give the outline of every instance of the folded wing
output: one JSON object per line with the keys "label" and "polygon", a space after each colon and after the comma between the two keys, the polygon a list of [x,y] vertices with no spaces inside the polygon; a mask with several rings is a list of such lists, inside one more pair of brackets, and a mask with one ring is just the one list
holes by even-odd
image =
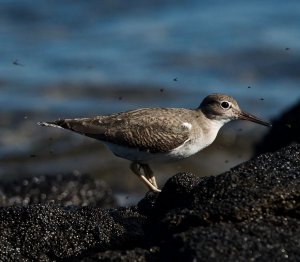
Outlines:
{"label": "folded wing", "polygon": [[158,109],[153,108],[151,109],[141,109],[105,116],[99,116],[92,118],[66,119],[47,123],[40,123],[43,125],[57,126],[71,130],[76,132],[99,140],[122,145],[124,146],[137,148],[140,150],[145,150],[153,153],[160,152],[167,152],[179,146],[189,139],[189,129],[183,124],[185,119],[183,110],[173,109]]}

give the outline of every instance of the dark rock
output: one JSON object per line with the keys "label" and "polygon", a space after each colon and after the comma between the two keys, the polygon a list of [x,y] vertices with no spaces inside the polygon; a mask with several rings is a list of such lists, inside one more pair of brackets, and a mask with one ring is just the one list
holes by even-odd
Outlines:
{"label": "dark rock", "polygon": [[261,154],[267,152],[273,152],[283,147],[295,142],[300,143],[300,100],[296,105],[284,112],[279,118],[272,121],[272,128],[263,139],[256,147],[256,155]]}
{"label": "dark rock", "polygon": [[258,261],[299,261],[300,255],[299,241],[300,231],[300,220],[295,218],[276,216],[257,218],[237,223],[221,223],[213,224],[208,227],[197,227],[182,233],[175,234],[162,245],[161,250],[161,261],[172,261]]}
{"label": "dark rock", "polygon": [[[300,145],[293,145],[278,152],[266,154],[236,167],[230,171],[214,177],[210,177],[202,178],[200,182],[191,190],[189,199],[184,207],[179,205],[178,208],[169,209],[165,208],[165,214],[162,219],[159,232],[162,236],[172,234],[183,231],[196,226],[208,226],[216,223],[227,222],[238,222],[266,215],[300,217]],[[159,196],[157,204],[161,206],[159,201],[163,201]],[[178,197],[173,194],[172,198],[176,199]],[[167,184],[164,189],[167,190]],[[170,195],[165,198],[169,199]],[[187,179],[191,179],[189,175]]]}
{"label": "dark rock", "polygon": [[158,247],[152,247],[148,249],[137,248],[130,250],[109,250],[104,252],[100,252],[91,256],[87,258],[82,258],[79,260],[71,260],[74,261],[92,262],[97,261],[113,261],[118,262],[116,261],[128,262],[137,261],[141,262],[145,261],[149,262],[154,261],[158,261],[159,259],[159,251],[160,251]]}
{"label": "dark rock", "polygon": [[156,204],[155,209],[155,214],[158,215],[161,213],[165,213],[166,211],[178,208],[184,208],[190,205],[193,196],[192,196],[191,192],[200,182],[203,178],[196,177],[194,174],[188,173],[178,173],[167,181],[162,191],[159,195]]}
{"label": "dark rock", "polygon": [[238,166],[227,172],[215,177],[200,178],[188,173],[177,174],[167,182],[160,194],[150,192],[136,207],[109,209],[101,209],[97,207],[61,206],[54,204],[45,204],[4,207],[0,208],[0,258],[5,261],[58,261],[214,261],[218,260],[237,261],[249,260],[280,261],[287,259],[294,261],[300,261],[300,144],[294,144],[274,153],[268,153]]}
{"label": "dark rock", "polygon": [[80,257],[93,253],[113,249],[129,249],[142,246],[144,242],[144,236],[142,227],[145,222],[145,218],[138,213],[132,208],[121,208],[117,210],[104,210],[99,208],[83,207],[65,207],[53,205],[33,205],[31,206],[13,206],[0,209],[0,229],[1,233],[0,246],[0,257],[6,261],[18,261],[25,259],[39,261],[43,259],[53,260],[65,258]]}
{"label": "dark rock", "polygon": [[152,212],[153,214],[153,209],[156,204],[156,201],[159,195],[157,192],[153,192],[149,191],[145,196],[137,205],[139,212],[144,215],[151,216]]}
{"label": "dark rock", "polygon": [[91,177],[77,173],[68,175],[42,176],[25,178],[10,182],[1,182],[0,187],[0,206],[9,206],[15,204],[29,205],[34,204],[40,204],[53,203],[67,205],[76,205],[81,206],[92,205],[106,208],[116,206],[116,202],[109,187],[100,179],[92,179]]}

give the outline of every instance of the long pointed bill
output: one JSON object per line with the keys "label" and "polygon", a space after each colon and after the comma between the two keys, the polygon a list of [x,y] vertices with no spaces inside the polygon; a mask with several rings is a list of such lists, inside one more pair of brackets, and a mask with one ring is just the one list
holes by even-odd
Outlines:
{"label": "long pointed bill", "polygon": [[271,123],[267,122],[264,121],[255,116],[245,112],[239,112],[238,115],[238,119],[250,121],[266,126],[271,127],[272,125]]}

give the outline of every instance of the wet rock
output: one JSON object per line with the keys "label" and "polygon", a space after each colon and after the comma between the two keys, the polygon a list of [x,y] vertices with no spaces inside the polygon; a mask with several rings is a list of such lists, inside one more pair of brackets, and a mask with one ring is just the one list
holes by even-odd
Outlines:
{"label": "wet rock", "polygon": [[299,260],[300,254],[299,246],[300,226],[300,220],[289,217],[273,216],[262,218],[258,217],[254,219],[236,223],[229,222],[213,224],[207,228],[203,226],[194,228],[178,234],[175,234],[162,245],[161,250],[161,261],[218,261],[222,260],[231,261],[282,261],[286,260],[291,261],[295,261]]}
{"label": "wet rock", "polygon": [[116,202],[109,187],[100,179],[94,179],[86,175],[75,172],[73,174],[67,175],[40,176],[25,178],[21,178],[18,180],[6,182],[1,182],[0,187],[0,206],[8,206],[16,204],[24,205],[53,203],[65,205],[76,205],[81,206],[92,205],[100,207],[111,207],[116,206]]}
{"label": "wet rock", "polygon": [[267,152],[273,152],[279,149],[292,143],[300,143],[300,101],[293,106],[293,107],[289,109],[276,119],[272,121],[273,126],[260,143],[256,147],[256,155],[261,154]]}
{"label": "wet rock", "polygon": [[193,200],[193,196],[191,193],[193,190],[200,182],[204,178],[197,178],[194,174],[190,173],[178,173],[167,181],[162,191],[159,195],[156,203],[155,210],[156,215],[163,213],[168,210],[179,208],[184,208],[190,205],[191,201]]}
{"label": "wet rock", "polygon": [[101,209],[97,207],[63,206],[55,204],[22,205],[0,208],[0,257],[7,261],[29,260],[52,261],[60,260],[67,261],[210,261],[222,260],[235,261],[249,260],[280,261],[284,259],[300,260],[300,144],[293,144],[276,152],[262,155],[238,166],[229,171],[215,177],[199,178],[189,173],[180,173],[171,178],[163,188],[161,194],[149,193],[135,206],[127,208]]}
{"label": "wet rock", "polygon": [[22,259],[27,259],[33,261],[64,259],[75,257],[83,257],[92,252],[114,249],[129,249],[142,246],[144,242],[144,237],[142,228],[146,218],[142,216],[132,208],[120,208],[117,210],[106,210],[94,207],[65,207],[54,205],[32,205],[30,206],[14,206],[0,209],[0,227],[1,233],[0,244],[1,248],[0,253],[0,257],[6,261],[19,261]]}
{"label": "wet rock", "polygon": [[[159,230],[161,237],[165,237],[197,226],[208,226],[216,223],[231,222],[238,222],[266,215],[280,215],[285,216],[300,217],[300,204],[299,200],[300,192],[300,145],[294,145],[273,154],[266,154],[236,167],[230,171],[214,177],[201,178],[199,183],[194,186],[184,207],[179,204],[177,208],[162,210],[160,202],[167,202],[171,198],[176,199],[177,195],[168,196],[164,199],[158,198],[157,204],[160,208],[159,213],[165,212],[160,222]],[[168,186],[174,187],[176,180],[171,185],[172,178]],[[167,190],[167,183],[164,190]],[[186,179],[191,179],[190,176]]]}
{"label": "wet rock", "polygon": [[148,191],[145,196],[137,205],[138,209],[140,213],[145,215],[147,216],[151,216],[152,212],[153,214],[153,209],[156,204],[156,201],[160,193],[154,192]]}
{"label": "wet rock", "polygon": [[100,252],[91,256],[87,258],[83,258],[76,260],[71,260],[74,261],[92,262],[97,261],[124,261],[130,262],[135,261],[140,261],[138,262],[147,261],[147,262],[154,261],[159,261],[159,251],[160,251],[158,247],[152,247],[148,249],[137,248],[130,250],[109,250],[104,252]]}

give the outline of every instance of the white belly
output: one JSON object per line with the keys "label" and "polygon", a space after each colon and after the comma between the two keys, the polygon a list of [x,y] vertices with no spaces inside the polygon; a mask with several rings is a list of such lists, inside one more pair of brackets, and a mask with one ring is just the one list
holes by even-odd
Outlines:
{"label": "white belly", "polygon": [[148,151],[142,150],[144,151],[138,150],[140,149],[126,147],[107,142],[105,142],[105,145],[117,156],[128,160],[135,161],[143,163],[145,163],[153,161],[158,160],[161,158],[162,154],[160,153],[151,153]]}
{"label": "white belly", "polygon": [[162,161],[176,159],[181,159],[186,158],[198,152],[209,145],[213,141],[204,141],[200,138],[199,138],[192,141],[188,140],[180,146],[168,152],[160,153],[151,153],[147,151],[141,151],[134,148],[130,148],[106,142],[105,141],[105,145],[117,156],[133,161],[141,162],[142,163],[146,163],[154,161]]}

